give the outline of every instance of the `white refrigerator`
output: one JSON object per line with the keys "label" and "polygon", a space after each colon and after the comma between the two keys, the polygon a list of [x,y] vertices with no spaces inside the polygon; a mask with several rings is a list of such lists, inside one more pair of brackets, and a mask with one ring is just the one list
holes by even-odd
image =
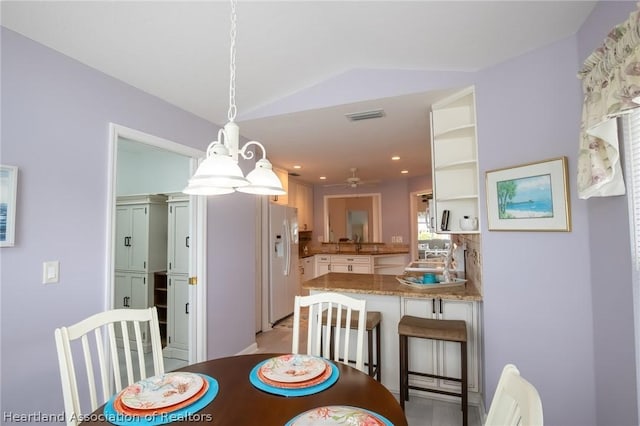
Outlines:
{"label": "white refrigerator", "polygon": [[296,208],[273,204],[269,203],[268,212],[268,240],[269,254],[268,258],[269,280],[269,323],[273,324],[293,313],[294,307],[294,298],[297,293],[299,284],[298,251],[298,233],[297,212]]}

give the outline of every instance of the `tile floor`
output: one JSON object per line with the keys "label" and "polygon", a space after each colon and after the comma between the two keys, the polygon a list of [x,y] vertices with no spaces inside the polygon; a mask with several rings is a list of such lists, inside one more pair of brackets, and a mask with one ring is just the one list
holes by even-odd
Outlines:
{"label": "tile floor", "polygon": [[[460,409],[459,403],[444,402],[440,400],[416,397],[412,397],[405,405],[405,411],[409,426],[453,426],[462,424],[462,415]],[[258,352],[270,352],[279,353],[291,351],[292,329],[284,325],[274,327],[273,329],[256,335],[256,339],[258,347]],[[469,405],[469,426],[482,426],[481,420],[480,410],[475,406]]]}

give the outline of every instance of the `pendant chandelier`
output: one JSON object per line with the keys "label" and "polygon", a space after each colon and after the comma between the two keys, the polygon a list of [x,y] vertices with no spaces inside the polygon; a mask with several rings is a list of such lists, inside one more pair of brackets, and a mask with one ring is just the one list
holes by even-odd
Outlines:
{"label": "pendant chandelier", "polygon": [[[263,145],[256,141],[249,141],[239,149],[239,128],[235,121],[237,109],[235,103],[235,51],[237,27],[236,6],[236,0],[231,0],[231,19],[230,74],[228,122],[218,133],[218,139],[208,146],[205,158],[189,181],[184,193],[194,195],[217,195],[233,193],[235,191],[264,195],[282,195],[286,194],[279,179],[272,169],[272,165],[266,157],[266,151]],[[254,151],[248,149],[252,146],[260,147],[263,157],[256,162],[255,169],[245,177],[238,164],[238,158],[250,159],[254,158]]]}

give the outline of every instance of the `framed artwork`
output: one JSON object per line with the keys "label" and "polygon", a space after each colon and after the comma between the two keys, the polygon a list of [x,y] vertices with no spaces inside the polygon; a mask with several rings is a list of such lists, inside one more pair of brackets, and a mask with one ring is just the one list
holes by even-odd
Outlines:
{"label": "framed artwork", "polygon": [[562,231],[567,232],[571,230],[571,221],[569,197],[569,189],[567,171],[568,167],[567,156],[505,168],[486,172],[486,181],[488,224],[489,230],[500,231]]}
{"label": "framed artwork", "polygon": [[15,226],[16,208],[17,186],[17,177],[18,171],[17,167],[13,166],[0,165],[0,247],[9,247],[14,246],[15,240]]}

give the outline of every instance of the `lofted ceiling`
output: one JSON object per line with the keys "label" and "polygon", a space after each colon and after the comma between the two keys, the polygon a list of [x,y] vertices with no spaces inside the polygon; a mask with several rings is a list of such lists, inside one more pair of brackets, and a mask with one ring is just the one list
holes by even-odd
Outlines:
{"label": "lofted ceiling", "polygon": [[[278,115],[269,114],[271,104],[355,69],[477,71],[575,34],[596,4],[592,1],[238,1],[238,25],[236,98],[241,135],[264,143],[271,162],[291,172],[294,164],[301,164],[300,178],[311,183],[321,183],[319,175],[327,176],[326,183],[335,183],[348,179],[352,167],[358,167],[358,176],[365,180],[383,180],[428,174],[429,105],[449,93],[445,91],[419,93]],[[1,1],[1,25],[218,125],[226,124],[229,99],[229,3],[225,1],[6,1]],[[381,119],[351,122],[343,114],[383,108],[386,115]],[[399,155],[402,159],[392,164],[390,155]],[[400,176],[401,168],[410,172]]]}

